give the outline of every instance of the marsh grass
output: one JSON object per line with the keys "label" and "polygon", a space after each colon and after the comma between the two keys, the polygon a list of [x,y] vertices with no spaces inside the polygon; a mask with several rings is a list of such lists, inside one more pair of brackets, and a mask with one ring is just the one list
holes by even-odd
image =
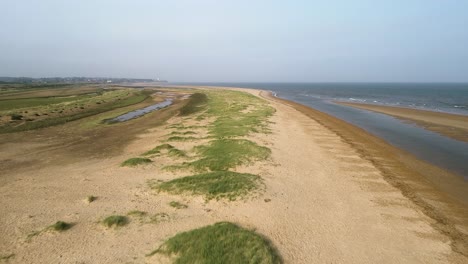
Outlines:
{"label": "marsh grass", "polygon": [[125,161],[120,165],[123,167],[134,167],[139,165],[151,163],[152,161],[151,159],[145,158],[141,158],[137,157],[139,158],[131,158]]}
{"label": "marsh grass", "polygon": [[[0,133],[7,133],[31,130],[46,127],[63,124],[69,122],[99,114],[119,108],[128,106],[136,104],[142,102],[148,98],[149,98],[149,91],[143,91],[141,92],[135,93],[121,100],[106,104],[103,104],[87,109],[83,106],[79,108],[85,111],[81,111],[66,115],[60,115],[55,117],[51,117],[40,120],[30,122],[26,122],[18,126],[4,125],[0,127]],[[49,109],[46,104],[41,111],[49,111],[50,107]],[[96,100],[91,97],[88,101],[91,100]],[[44,115],[48,115],[45,112]]]}
{"label": "marsh grass", "polygon": [[168,204],[172,207],[178,209],[184,209],[188,208],[188,206],[179,202],[175,201],[172,201]]}
{"label": "marsh grass", "polygon": [[180,233],[169,239],[157,249],[147,255],[161,254],[175,257],[173,263],[179,264],[198,263],[224,263],[228,264],[249,263],[272,264],[282,263],[281,259],[270,242],[257,233],[240,227],[234,224],[227,222],[221,222],[216,224],[185,232]]}
{"label": "marsh grass", "polygon": [[267,159],[271,153],[270,149],[259,145],[251,141],[243,139],[220,139],[212,141],[208,145],[196,146],[195,151],[202,157],[198,160],[185,164],[185,166],[192,168],[196,171],[205,171],[209,170],[214,171],[220,171],[229,169],[241,165],[247,165],[253,163],[253,162]]}
{"label": "marsh grass", "polygon": [[120,227],[125,225],[128,224],[128,219],[126,216],[116,215],[112,215],[107,217],[102,221],[102,224],[109,228],[112,227]]}
{"label": "marsh grass", "polygon": [[206,200],[217,199],[215,200],[224,199],[232,201],[246,196],[254,190],[260,187],[261,183],[261,179],[259,176],[251,174],[226,171],[217,171],[208,173],[200,174],[179,178],[166,182],[149,182],[149,185],[152,189],[173,194],[180,194],[185,193],[195,195],[202,195]]}

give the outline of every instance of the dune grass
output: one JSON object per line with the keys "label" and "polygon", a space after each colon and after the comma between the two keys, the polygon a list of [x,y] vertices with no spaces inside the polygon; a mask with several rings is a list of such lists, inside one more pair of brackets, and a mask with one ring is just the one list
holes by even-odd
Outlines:
{"label": "dune grass", "polygon": [[[224,90],[222,91],[204,91],[207,95],[206,109],[205,115],[216,118],[212,124],[207,126],[209,135],[214,139],[207,144],[196,146],[195,151],[198,155],[199,159],[192,162],[183,164],[170,166],[173,169],[184,168],[188,167],[196,171],[214,171],[227,170],[240,165],[246,165],[256,161],[267,159],[270,156],[271,152],[267,147],[260,146],[254,142],[244,138],[251,133],[268,133],[268,119],[274,112],[274,108],[270,107],[265,101],[245,92],[229,91]],[[197,138],[188,136],[184,137],[180,136],[179,132],[175,132],[179,135],[169,137],[168,141],[179,141],[196,140]],[[173,124],[172,127],[177,128],[184,127],[182,124]]]}
{"label": "dune grass", "polygon": [[213,136],[218,138],[235,137],[242,137],[246,136],[250,133],[268,133],[268,119],[275,111],[267,102],[253,95],[244,92],[232,91],[213,91],[208,94],[209,96],[207,115],[216,117],[216,119],[209,129],[209,133]]}
{"label": "dune grass", "polygon": [[174,148],[175,147],[171,145],[166,143],[158,146],[142,154],[145,156],[156,154],[162,153],[160,152],[163,150],[169,150]]}
{"label": "dune grass", "polygon": [[[271,150],[245,138],[252,133],[268,133],[268,119],[274,112],[274,108],[270,107],[267,102],[245,92],[222,90],[203,91],[207,96],[207,101],[205,102],[203,115],[215,121],[206,126],[211,139],[208,143],[194,147],[193,151],[196,155],[192,161],[168,165],[163,168],[172,171],[186,169],[204,174],[199,174],[176,179],[168,182],[155,184],[151,186],[157,190],[176,194],[181,193],[187,193],[197,195],[203,195],[207,200],[224,198],[229,200],[233,200],[246,195],[259,187],[260,177],[255,175],[238,173],[228,171],[242,165],[250,165],[255,162],[268,159],[271,154]],[[184,135],[188,132],[176,131],[169,134],[169,141],[177,141],[196,140],[196,138]],[[177,129],[186,129],[190,127],[181,123],[173,124],[168,128]],[[171,152],[177,153],[175,149]]]}
{"label": "dune grass", "polygon": [[196,135],[197,133],[193,131],[188,131],[182,132],[178,131],[174,131],[169,134],[170,135]]}
{"label": "dune grass", "polygon": [[196,147],[195,151],[202,157],[195,161],[186,164],[184,165],[198,171],[221,171],[230,169],[240,165],[247,165],[257,161],[266,159],[271,155],[271,150],[265,147],[259,145],[251,141],[243,139],[220,139],[209,142],[209,144]]}
{"label": "dune grass", "polygon": [[200,139],[192,136],[181,137],[183,136],[172,136],[167,139],[167,141],[177,141],[181,142],[186,141],[192,141]]}
{"label": "dune grass", "polygon": [[180,150],[176,148],[172,145],[168,144],[162,144],[142,154],[144,156],[148,156],[162,153],[162,151],[167,151],[167,153],[169,156],[176,157],[186,157],[187,155],[185,151]]}
{"label": "dune grass", "polygon": [[169,156],[178,157],[185,157],[187,156],[185,152],[181,150],[175,148],[168,150],[168,154]]}
{"label": "dune grass", "polygon": [[57,221],[56,223],[48,227],[48,229],[60,232],[65,231],[69,229],[73,226],[73,224],[62,221]]}
{"label": "dune grass", "polygon": [[179,202],[175,201],[172,201],[168,204],[172,207],[178,209],[183,209],[188,208],[188,206]]}
{"label": "dune grass", "polygon": [[149,256],[156,254],[162,254],[174,257],[174,263],[178,264],[195,263],[224,263],[228,264],[249,263],[270,264],[281,263],[281,260],[275,250],[269,242],[261,236],[252,231],[240,227],[234,224],[227,222],[221,222],[216,224],[185,232],[180,233],[169,239],[157,249],[150,253]]}
{"label": "dune grass", "polygon": [[133,210],[127,213],[128,216],[143,217],[147,215],[147,212],[138,210]]}
{"label": "dune grass", "polygon": [[0,261],[7,261],[16,256],[15,255],[14,253],[13,253],[9,253],[11,254],[0,255]]}
{"label": "dune grass", "polygon": [[86,198],[86,202],[91,203],[95,201],[96,199],[97,201],[97,197],[92,195],[88,195]]}
{"label": "dune grass", "polygon": [[69,229],[74,225],[73,223],[69,223],[62,221],[57,221],[57,222],[43,229],[34,231],[28,234],[26,239],[28,242],[34,237],[39,235],[44,232],[51,230],[54,231],[61,232],[65,231]]}
{"label": "dune grass", "polygon": [[120,227],[125,225],[128,224],[128,219],[126,216],[116,215],[112,215],[107,217],[102,221],[102,224],[109,228],[112,227]]}
{"label": "dune grass", "polygon": [[203,93],[193,93],[189,98],[187,104],[183,106],[180,110],[180,114],[181,116],[185,116],[190,115],[203,110],[206,108],[206,104],[208,100],[207,95]]}
{"label": "dune grass", "polygon": [[168,221],[170,220],[170,216],[166,213],[162,212],[158,213],[157,213],[151,216],[150,215],[150,219],[149,223],[156,224],[158,224],[162,222]]}
{"label": "dune grass", "polygon": [[138,158],[131,158],[125,161],[120,165],[123,167],[134,167],[139,165],[151,163],[153,161],[150,159],[146,158],[142,158],[136,157]]}
{"label": "dune grass", "polygon": [[202,195],[206,200],[217,199],[215,200],[224,199],[232,201],[246,196],[251,192],[261,186],[261,178],[256,175],[245,173],[241,173],[226,171],[215,171],[217,172],[212,172],[184,177],[165,182],[149,182],[149,187],[160,192],[165,192],[173,194],[180,194],[185,193],[195,195]]}

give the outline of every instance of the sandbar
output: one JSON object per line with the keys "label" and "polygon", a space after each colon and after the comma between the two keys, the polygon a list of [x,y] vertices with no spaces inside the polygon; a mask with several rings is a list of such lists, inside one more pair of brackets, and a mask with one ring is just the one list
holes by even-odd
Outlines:
{"label": "sandbar", "polygon": [[414,123],[427,129],[454,139],[461,141],[468,142],[468,116],[462,115],[439,112],[416,109],[399,107],[378,105],[346,102],[335,102],[339,104],[386,114],[400,119]]}

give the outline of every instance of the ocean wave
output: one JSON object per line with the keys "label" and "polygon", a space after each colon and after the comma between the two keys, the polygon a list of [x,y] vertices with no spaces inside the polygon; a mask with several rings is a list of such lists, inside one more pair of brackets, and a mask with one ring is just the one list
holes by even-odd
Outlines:
{"label": "ocean wave", "polygon": [[364,99],[360,99],[352,98],[348,98],[348,100],[353,101],[361,102],[365,102],[368,100]]}

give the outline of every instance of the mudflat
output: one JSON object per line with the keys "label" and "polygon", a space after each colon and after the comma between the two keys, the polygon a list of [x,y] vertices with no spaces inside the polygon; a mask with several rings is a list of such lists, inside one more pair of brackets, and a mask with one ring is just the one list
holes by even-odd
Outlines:
{"label": "mudflat", "polygon": [[[170,263],[173,259],[157,254],[148,254],[178,233],[226,221],[254,231],[270,242],[285,263],[467,263],[467,206],[453,197],[445,195],[420,174],[425,171],[446,177],[446,173],[392,148],[382,141],[342,121],[306,107],[270,96],[266,91],[242,90],[263,99],[276,110],[269,120],[267,133],[252,133],[242,137],[272,151],[269,159],[234,167],[233,172],[259,175],[263,181],[263,187],[254,196],[234,201],[223,199],[206,200],[200,195],[154,192],[147,183],[156,181],[167,182],[188,174],[183,171],[171,171],[163,168],[169,165],[184,161],[184,157],[156,156],[150,164],[134,167],[120,167],[123,161],[149,151],[155,146],[167,143],[171,136],[189,132],[183,128],[190,129],[194,136],[184,141],[169,141],[175,148],[188,153],[196,145],[207,141],[207,128],[212,121],[208,118],[176,116],[180,104],[115,127],[106,128],[107,133],[90,130],[83,134],[73,129],[77,122],[32,132],[2,135],[0,154],[6,168],[0,180],[0,254],[7,263]],[[107,228],[100,223],[109,215],[125,215],[129,223],[119,228]],[[60,220],[74,225],[65,232],[41,231]],[[65,145],[70,134],[77,140]],[[119,132],[128,136],[119,138]],[[105,143],[96,143],[111,137]],[[89,196],[97,197],[91,203]]]}
{"label": "mudflat", "polygon": [[336,102],[340,104],[390,115],[406,121],[412,122],[427,129],[460,141],[468,142],[468,116],[431,111],[399,107],[377,105],[357,103],[341,102]]}

